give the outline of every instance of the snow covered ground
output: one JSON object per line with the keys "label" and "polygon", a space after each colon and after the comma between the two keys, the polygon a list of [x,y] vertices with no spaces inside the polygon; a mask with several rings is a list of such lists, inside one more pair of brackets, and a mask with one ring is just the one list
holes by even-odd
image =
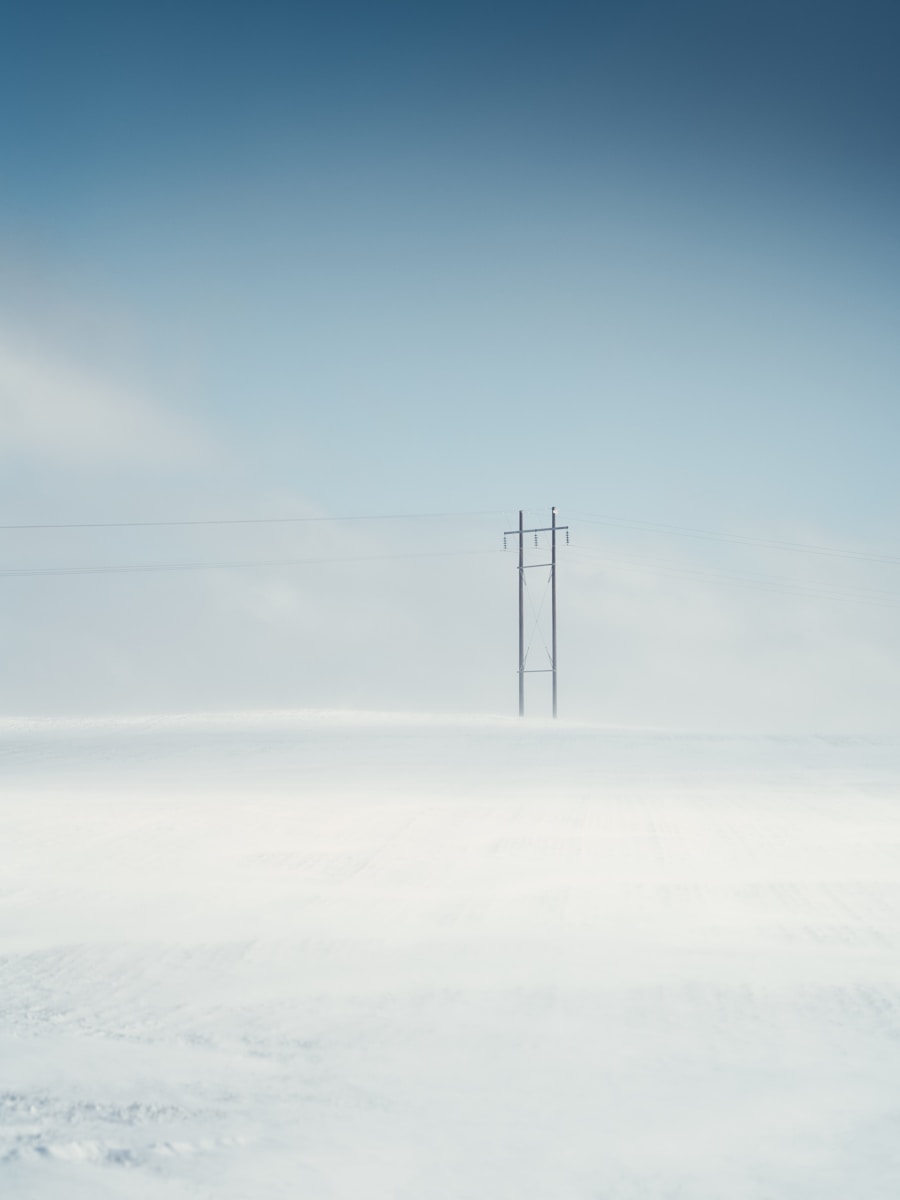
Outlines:
{"label": "snow covered ground", "polygon": [[301,714],[127,721],[7,722],[0,725],[0,1195],[31,1200],[102,1200],[106,1197],[327,1200],[896,1200],[900,1186],[900,740],[853,738],[743,738],[659,735],[559,724]]}

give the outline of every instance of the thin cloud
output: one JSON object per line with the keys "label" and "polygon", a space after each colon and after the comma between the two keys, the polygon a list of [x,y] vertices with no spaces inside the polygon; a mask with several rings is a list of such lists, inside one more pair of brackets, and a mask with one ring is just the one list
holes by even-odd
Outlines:
{"label": "thin cloud", "polygon": [[53,353],[10,337],[0,330],[0,456],[59,461],[86,465],[102,463],[162,465],[189,462],[204,456],[202,438],[189,424],[130,389]]}

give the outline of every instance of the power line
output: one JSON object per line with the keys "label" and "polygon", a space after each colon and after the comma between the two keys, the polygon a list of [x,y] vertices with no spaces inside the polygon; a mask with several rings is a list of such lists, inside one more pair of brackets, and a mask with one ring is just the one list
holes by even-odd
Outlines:
{"label": "power line", "polygon": [[[0,569],[0,578],[191,571],[210,569],[246,569],[346,563],[493,554],[493,549],[312,558],[171,562],[124,565],[89,565]],[[240,526],[445,519],[499,515],[510,510],[472,510],[417,513],[413,512],[335,516],[198,519],[155,521],[0,524],[0,531]],[[653,570],[660,574],[704,577],[770,590],[822,598],[851,600],[894,607],[900,600],[900,592],[872,589],[836,589],[789,583],[766,577],[671,566],[650,560],[613,558],[574,546],[575,553],[629,570]],[[580,513],[583,523],[800,552],[814,555],[900,565],[900,556],[868,553],[827,546],[700,529],[664,523]]]}
{"label": "power line", "polygon": [[664,534],[790,551],[832,557],[838,557],[889,564],[900,564],[900,556],[850,550],[835,547],[739,534],[698,529],[659,522],[653,522],[580,513],[575,513],[579,520],[585,523],[614,527],[643,532],[655,532]]}
{"label": "power line", "polygon": [[[0,531],[162,528],[310,524],[443,519],[505,515],[511,510],[467,510],[469,511],[419,512],[294,517],[184,519],[139,521],[60,522],[0,524]],[[735,544],[890,564],[900,564],[900,555],[893,555],[851,550],[830,546],[687,527],[668,523],[585,513],[575,513],[582,522],[636,531],[726,542]]]}
{"label": "power line", "polygon": [[900,605],[900,592],[875,589],[847,589],[825,588],[802,584],[794,584],[767,577],[671,566],[646,559],[615,559],[603,554],[596,554],[573,545],[570,550],[577,555],[595,560],[606,566],[618,567],[633,571],[643,571],[650,570],[658,574],[699,577],[790,594],[805,595],[809,597],[852,601],[893,608]]}
{"label": "power line", "polygon": [[273,567],[335,564],[410,559],[437,558],[500,554],[502,551],[491,549],[420,552],[356,556],[338,556],[298,559],[256,560],[241,560],[210,562],[181,562],[146,564],[0,569],[0,578],[135,573],[217,569]]}
{"label": "power line", "polygon": [[345,516],[326,516],[214,519],[190,519],[147,521],[0,524],[0,531],[55,530],[65,530],[111,528],[143,528],[291,524],[435,519],[505,515],[510,510],[490,510],[475,512],[398,513]]}

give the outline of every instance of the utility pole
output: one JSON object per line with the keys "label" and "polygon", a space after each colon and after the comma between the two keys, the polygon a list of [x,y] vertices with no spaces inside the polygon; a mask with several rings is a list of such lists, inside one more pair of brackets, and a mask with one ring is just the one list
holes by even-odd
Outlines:
{"label": "utility pole", "polygon": [[556,545],[557,523],[557,508],[553,506],[551,512],[551,614],[552,632],[551,651],[552,673],[552,718],[557,719],[558,698],[557,685],[557,610],[556,577]]}
{"label": "utility pole", "polygon": [[[519,509],[518,529],[504,532],[504,549],[508,537],[515,535],[518,540],[518,687],[519,717],[525,717],[525,676],[529,673],[550,673],[552,678],[552,715],[555,720],[558,714],[557,651],[557,600],[556,577],[557,555],[557,532],[565,532],[567,545],[569,540],[568,527],[557,525],[557,510],[555,506],[551,509],[551,524],[546,527],[524,528],[524,511]],[[532,568],[550,567],[551,611],[551,649],[549,653],[550,664],[548,668],[526,668],[528,650],[525,643],[525,571]],[[551,562],[525,564],[524,534],[534,534],[534,545],[538,546],[538,535],[542,532],[549,532],[551,536]]]}
{"label": "utility pole", "polygon": [[523,511],[520,509],[518,525],[518,702],[519,716],[524,718],[525,708],[525,653],[524,630],[524,592],[525,584]]}

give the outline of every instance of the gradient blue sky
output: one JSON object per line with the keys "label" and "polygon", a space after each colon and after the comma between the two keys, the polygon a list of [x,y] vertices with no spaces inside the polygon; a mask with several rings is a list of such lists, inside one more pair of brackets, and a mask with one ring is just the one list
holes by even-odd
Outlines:
{"label": "gradient blue sky", "polygon": [[896,545],[900,264],[899,11],[893,4],[636,2],[602,4],[100,3],[5,5],[0,63],[0,497],[9,520],[144,518],[312,509],[334,513],[509,508],[525,503],[882,549]]}

